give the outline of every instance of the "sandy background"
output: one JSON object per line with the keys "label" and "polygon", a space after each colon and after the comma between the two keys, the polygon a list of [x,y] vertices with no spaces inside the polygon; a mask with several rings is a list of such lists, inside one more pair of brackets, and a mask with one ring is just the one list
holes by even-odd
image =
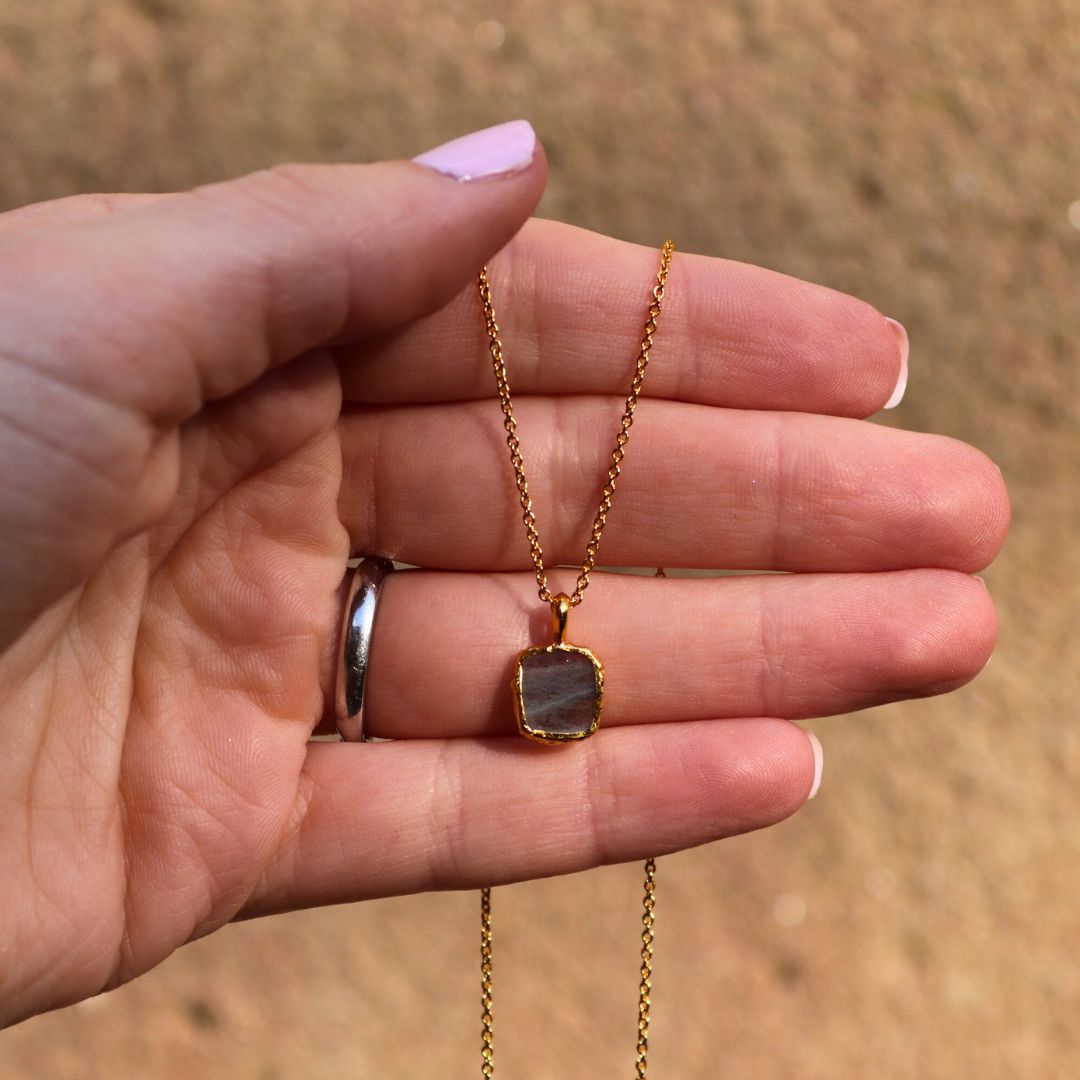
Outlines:
{"label": "sandy background", "polygon": [[[980,445],[1002,466],[1015,500],[1014,533],[990,576],[1003,626],[996,659],[976,684],[950,697],[815,723],[828,757],[821,797],[779,828],[662,861],[651,1074],[659,1078],[1035,1078],[1071,1076],[1080,1057],[1080,731],[1077,727],[1076,608],[1080,593],[1077,279],[1080,201],[1080,3],[1075,0],[875,0],[451,3],[271,0],[0,0],[1,207],[86,190],[172,189],[286,159],[360,160],[413,153],[473,127],[524,114],[542,133],[553,171],[542,213],[650,244],[673,234],[684,248],[757,262],[860,294],[908,325],[913,345],[909,396],[889,422],[956,435]],[[478,1074],[477,897],[449,893],[308,913],[235,927],[181,951],[154,973],[105,998],[29,1022],[0,1036],[0,1077],[294,1080],[301,1078],[465,1077]],[[499,1076],[533,1079],[632,1075],[640,867],[628,866],[498,892]],[[592,913],[561,940],[525,929],[552,909]],[[544,1033],[533,1014],[557,998],[562,1021]]]}

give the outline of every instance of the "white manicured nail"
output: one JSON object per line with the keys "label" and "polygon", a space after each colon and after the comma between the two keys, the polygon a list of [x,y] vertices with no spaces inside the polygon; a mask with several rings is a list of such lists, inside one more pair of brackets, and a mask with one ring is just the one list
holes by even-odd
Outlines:
{"label": "white manicured nail", "polygon": [[823,771],[823,749],[821,744],[817,737],[811,732],[806,732],[808,738],[811,744],[814,758],[814,776],[808,799],[813,799],[817,794],[821,786]]}
{"label": "white manicured nail", "polygon": [[907,387],[908,379],[909,340],[906,330],[902,324],[892,318],[886,317],[886,321],[892,329],[897,339],[900,355],[900,369],[898,379],[893,391],[883,408],[888,409],[895,408],[902,401]]}

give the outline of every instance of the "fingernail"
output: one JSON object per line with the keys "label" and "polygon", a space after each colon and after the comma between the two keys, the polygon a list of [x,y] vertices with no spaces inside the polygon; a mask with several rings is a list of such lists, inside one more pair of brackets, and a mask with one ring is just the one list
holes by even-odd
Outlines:
{"label": "fingernail", "polygon": [[900,357],[900,370],[898,379],[892,394],[884,405],[883,409],[891,409],[899,405],[903,398],[907,387],[908,374],[909,341],[907,332],[903,325],[894,319],[886,317],[886,321],[891,327],[899,345]]}
{"label": "fingernail", "polygon": [[816,796],[820,788],[823,774],[823,749],[821,744],[817,737],[811,732],[806,732],[811,745],[814,757],[814,776],[811,788],[807,799],[812,799]]}
{"label": "fingernail", "polygon": [[412,159],[416,163],[458,180],[468,180],[505,175],[526,168],[534,158],[537,141],[536,134],[530,123],[524,120],[515,120],[470,133],[434,148]]}

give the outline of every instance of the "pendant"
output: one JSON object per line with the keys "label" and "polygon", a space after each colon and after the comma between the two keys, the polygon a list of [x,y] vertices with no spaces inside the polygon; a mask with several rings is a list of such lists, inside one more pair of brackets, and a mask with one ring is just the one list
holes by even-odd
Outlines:
{"label": "pendant", "polygon": [[552,617],[555,640],[551,645],[530,647],[518,654],[512,684],[513,706],[520,733],[531,740],[547,744],[554,744],[587,738],[598,729],[603,695],[603,666],[590,649],[565,642],[567,617],[571,606],[566,594],[558,594],[552,602]]}

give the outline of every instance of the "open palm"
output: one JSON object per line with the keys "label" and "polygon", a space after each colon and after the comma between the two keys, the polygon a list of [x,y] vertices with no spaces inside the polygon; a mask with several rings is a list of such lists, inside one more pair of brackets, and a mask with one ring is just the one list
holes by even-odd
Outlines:
{"label": "open palm", "polygon": [[[179,196],[67,200],[0,216],[0,689],[4,963],[0,967],[0,1020],[11,1022],[133,978],[181,945],[239,916],[427,888],[473,887],[668,851],[779,821],[807,799],[816,769],[812,745],[792,720],[960,686],[983,666],[994,641],[993,608],[975,572],[1000,546],[1009,510],[997,469],[962,443],[863,424],[889,398],[902,368],[898,332],[872,308],[827,290],[735,263],[677,255],[647,388],[602,554],[604,564],[797,571],[703,580],[597,576],[570,630],[603,658],[609,678],[603,731],[582,746],[552,752],[514,738],[507,677],[515,651],[546,636],[547,616],[530,573],[472,278],[492,255],[492,277],[546,558],[551,565],[579,562],[632,366],[656,253],[564,227],[526,220],[543,186],[542,154],[527,167],[495,180],[458,183],[416,165],[284,168]],[[308,741],[327,720],[347,558],[375,552],[427,569],[391,575],[381,602],[367,702],[369,732],[393,741],[354,745]]]}

